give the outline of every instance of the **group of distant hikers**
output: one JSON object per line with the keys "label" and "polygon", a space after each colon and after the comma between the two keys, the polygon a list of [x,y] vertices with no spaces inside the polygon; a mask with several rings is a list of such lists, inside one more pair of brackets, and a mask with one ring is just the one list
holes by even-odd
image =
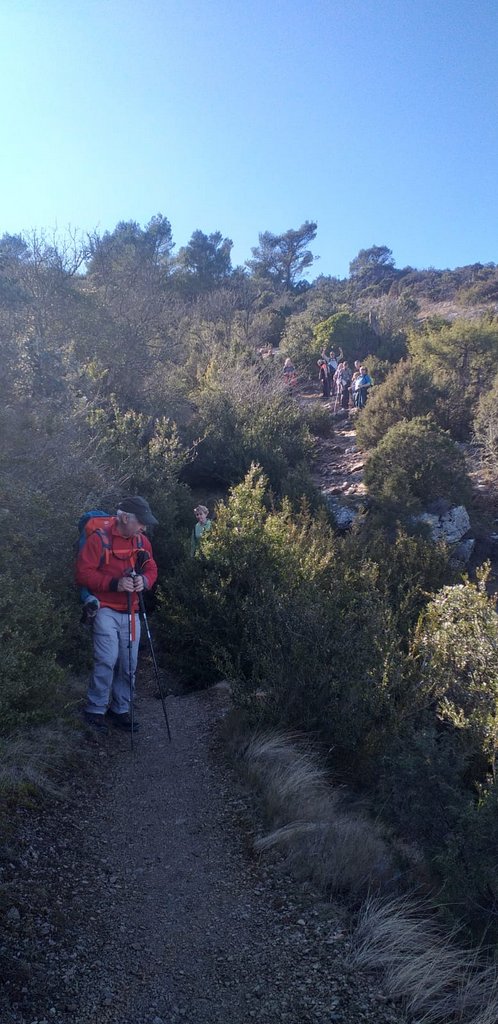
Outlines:
{"label": "group of distant hikers", "polygon": [[[341,409],[348,410],[351,404],[356,408],[361,409],[366,405],[369,388],[374,384],[366,366],[362,364],[360,360],[355,361],[353,371],[349,366],[341,348],[337,355],[332,349],[328,355],[323,350],[317,362],[318,368],[318,376],[323,399],[335,398],[335,409],[340,402]],[[286,358],[284,363],[283,370],[284,377],[289,387],[293,390],[297,385],[298,381],[296,369],[290,358]]]}
{"label": "group of distant hikers", "polygon": [[362,409],[366,405],[369,389],[373,383],[366,366],[362,364],[360,360],[355,360],[353,371],[340,350],[337,357],[333,350],[327,355],[324,351],[317,362],[318,368],[318,376],[324,400],[335,396],[336,406],[340,402],[341,408],[345,410],[349,409],[351,402],[354,408]]}
{"label": "group of distant hikers", "polygon": [[[122,498],[114,516],[95,510],[82,516],[79,526],[80,534],[76,564],[76,577],[84,607],[84,618],[92,627],[94,663],[84,714],[86,722],[99,733],[108,733],[108,721],[117,728],[133,733],[139,730],[133,711],[133,695],[140,637],[140,608],[148,631],[142,595],[156,584],[158,572],[147,530],[159,524],[146,499],[138,495]],[[211,528],[208,507],[199,505],[193,510],[197,521],[191,535],[190,555],[197,556],[202,535]]]}

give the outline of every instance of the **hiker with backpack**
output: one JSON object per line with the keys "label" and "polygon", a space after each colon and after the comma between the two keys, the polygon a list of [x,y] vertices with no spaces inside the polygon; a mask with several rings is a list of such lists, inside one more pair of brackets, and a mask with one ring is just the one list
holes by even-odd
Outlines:
{"label": "hiker with backpack", "polygon": [[132,700],[140,637],[139,596],[154,586],[157,578],[157,567],[153,557],[150,541],[145,534],[146,528],[159,524],[145,498],[138,496],[122,498],[115,516],[104,517],[101,512],[88,519],[81,534],[76,566],[76,581],[84,590],[85,600],[96,599],[99,608],[93,618],[93,636],[94,664],[84,715],[89,725],[105,734],[108,730],[106,715],[115,727],[130,732],[138,731],[138,724],[133,718]]}

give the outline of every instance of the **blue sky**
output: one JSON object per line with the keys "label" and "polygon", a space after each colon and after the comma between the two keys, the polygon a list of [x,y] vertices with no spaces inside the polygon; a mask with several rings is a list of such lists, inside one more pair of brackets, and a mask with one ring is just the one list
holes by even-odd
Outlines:
{"label": "blue sky", "polygon": [[158,211],[169,218],[177,247],[186,243],[194,230],[218,231],[234,240],[233,263],[248,260],[262,230],[280,233],[309,219],[319,223],[314,252],[321,257],[311,272],[347,276],[349,263],[362,247],[388,244],[398,266],[452,267],[474,262],[498,261],[498,2],[492,0],[227,0],[0,0],[0,115],[2,154],[0,165],[0,233],[69,226],[85,231],[112,229],[120,219],[145,223]]}

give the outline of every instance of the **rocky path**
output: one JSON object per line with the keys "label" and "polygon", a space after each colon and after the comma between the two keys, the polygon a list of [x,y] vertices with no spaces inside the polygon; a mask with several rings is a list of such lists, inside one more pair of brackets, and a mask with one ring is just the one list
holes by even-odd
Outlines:
{"label": "rocky path", "polygon": [[253,857],[252,834],[260,828],[249,794],[212,744],[228,698],[213,692],[167,699],[174,742],[168,743],[160,706],[151,696],[139,700],[140,736],[131,755],[129,737],[113,732],[108,738],[90,739],[90,781],[74,783],[71,800],[43,812],[19,811],[7,859],[2,865],[4,880],[0,960],[5,983],[0,1000],[0,1024],[215,1024],[219,1022],[313,1024],[401,1021],[401,1010],[385,1000],[376,980],[350,970],[349,920],[346,910],[293,883],[279,869]]}
{"label": "rocky path", "polygon": [[[363,482],[364,455],[356,446],[355,416],[356,410],[350,411],[349,415],[341,412],[334,414],[334,400],[330,399],[325,405],[333,421],[333,436],[329,438],[319,436],[316,440],[316,454],[312,469],[312,478],[315,485],[323,495],[333,513],[339,528],[348,528],[351,524],[366,498],[366,488]],[[303,404],[312,401],[323,401],[315,395],[300,396]]]}
{"label": "rocky path", "polygon": [[354,503],[363,498],[367,492],[363,480],[364,459],[363,453],[359,452],[356,446],[356,434],[353,421],[347,419],[335,421],[333,438],[319,438],[317,457],[314,469],[314,480],[324,494],[340,499],[346,499]]}

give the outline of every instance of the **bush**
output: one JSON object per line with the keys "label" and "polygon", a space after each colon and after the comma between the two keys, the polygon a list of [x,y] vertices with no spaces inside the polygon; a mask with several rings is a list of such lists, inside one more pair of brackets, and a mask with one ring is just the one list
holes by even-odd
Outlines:
{"label": "bush", "polygon": [[334,430],[333,420],[329,409],[322,404],[313,402],[308,405],[301,408],[301,412],[304,422],[313,436],[320,437],[329,437],[333,436]]}
{"label": "bush", "polygon": [[498,741],[498,622],[493,599],[487,597],[483,579],[478,587],[468,582],[455,586],[443,588],[431,601],[417,629],[413,649],[413,657],[419,661],[421,672],[420,690],[435,707],[438,721],[445,723],[458,733],[462,742],[467,746],[474,766],[469,765],[469,770],[477,773],[472,781],[480,780],[491,765],[494,770]]}
{"label": "bush", "polygon": [[478,585],[467,583],[442,588],[430,601],[417,626],[398,706],[398,733],[387,747],[379,773],[379,788],[383,806],[404,836],[423,846],[432,859],[444,887],[444,895],[474,925],[492,924],[498,898],[498,876],[496,866],[496,845],[498,833],[497,794],[494,778],[498,735],[498,623],[493,600],[487,597],[483,574]]}
{"label": "bush", "polygon": [[28,573],[19,578],[8,571],[3,574],[0,595],[0,645],[2,652],[0,664],[0,731],[6,733],[22,725],[48,720],[52,717],[60,701],[63,678],[62,670],[56,665],[55,654],[61,641],[63,622],[54,609],[47,593],[45,579],[34,573]]}
{"label": "bush", "polygon": [[[381,359],[376,355],[368,354],[363,361],[363,362],[367,367],[369,373],[372,378],[373,382],[376,386],[382,384],[393,370],[394,366],[393,362],[386,359]],[[374,394],[370,391],[370,395]]]}
{"label": "bush", "polygon": [[342,310],[333,314],[326,320],[320,322],[314,326],[313,333],[315,340],[315,351],[319,354],[325,346],[327,352],[334,350],[337,356],[341,349],[345,358],[351,363],[357,358],[363,359],[364,352],[371,351],[378,346],[378,338],[370,326],[367,319],[356,315],[346,310]]}
{"label": "bush", "polygon": [[312,731],[323,736],[343,770],[347,762],[359,775],[382,743],[382,735],[390,727],[391,689],[398,679],[397,643],[389,606],[376,588],[378,567],[364,558],[359,566],[350,566],[322,515],[313,519],[306,509],[293,515],[288,500],[278,509],[267,510],[266,481],[257,467],[252,468],[243,483],[233,488],[226,504],[218,506],[216,521],[202,544],[203,557],[193,569],[190,597],[184,576],[182,592],[170,593],[161,610],[164,633],[171,635],[172,622],[180,623],[184,646],[198,653],[197,677],[211,678],[215,666],[233,682],[237,700],[258,719]]}
{"label": "bush", "polygon": [[230,366],[213,363],[206,374],[201,389],[196,395],[197,413],[189,428],[189,440],[192,444],[198,437],[197,456],[187,475],[190,481],[213,481],[227,487],[243,478],[253,461],[257,461],[268,476],[271,486],[278,495],[285,493],[288,475],[298,469],[302,478],[306,477],[305,490],[310,495],[313,489],[305,467],[313,452],[314,442],[299,407],[289,394],[287,386],[281,375],[271,372],[264,375],[256,367],[239,364]]}
{"label": "bush", "polygon": [[433,501],[442,498],[452,503],[461,504],[470,499],[470,486],[463,454],[447,434],[425,418],[418,417],[408,422],[401,422],[390,428],[376,448],[370,455],[365,468],[365,483],[374,502],[387,510],[408,514],[419,512]]}
{"label": "bush", "polygon": [[480,446],[483,454],[495,475],[498,469],[498,375],[494,380],[490,389],[482,394],[479,400],[474,421],[474,433],[475,439]]}
{"label": "bush", "polygon": [[478,936],[485,927],[488,941],[498,941],[498,926],[496,920],[498,908],[498,863],[496,852],[498,845],[498,786],[495,780],[490,780],[487,785],[480,787],[477,797],[468,797],[466,804],[462,803],[458,818],[442,846],[433,859],[444,887],[443,898],[457,919],[465,918]]}
{"label": "bush", "polygon": [[450,568],[450,557],[447,545],[426,540],[420,536],[412,536],[397,523],[391,531],[382,526],[373,515],[369,515],[358,534],[354,533],[344,539],[344,560],[351,563],[359,573],[365,559],[379,566],[376,586],[389,605],[401,643],[405,645],[409,642],[414,628],[431,595],[453,580],[454,574]]}
{"label": "bush", "polygon": [[487,381],[494,376],[498,352],[498,321],[490,317],[484,317],[479,321],[457,320],[450,324],[443,321],[425,323],[418,331],[410,333],[409,350],[413,357],[431,371],[440,391],[436,413],[437,420],[444,429],[448,429],[456,440],[468,440],[471,430],[474,409]]}
{"label": "bush", "polygon": [[[108,487],[104,503],[106,509],[114,511],[124,492],[140,493],[146,496],[160,525],[156,528],[153,545],[155,558],[161,570],[167,571],[182,558],[183,538],[188,529],[187,524],[192,504],[189,489],[180,479],[188,464],[190,455],[180,440],[176,425],[165,417],[155,418],[130,410],[122,411],[113,396],[106,407],[95,410],[91,417],[94,445],[112,473],[113,487]],[[117,486],[117,473],[126,482]]]}
{"label": "bush", "polygon": [[374,448],[393,425],[402,421],[406,421],[429,414],[434,408],[438,393],[430,373],[417,364],[404,360],[391,370],[384,382],[379,384],[375,381],[375,387],[371,390],[367,404],[356,420],[357,442],[360,447],[367,449]]}
{"label": "bush", "polygon": [[313,331],[314,318],[311,312],[307,310],[289,317],[282,335],[279,348],[280,354],[284,356],[290,356],[300,375],[311,377],[316,377],[316,368],[317,358],[321,349],[317,350],[317,343]]}

